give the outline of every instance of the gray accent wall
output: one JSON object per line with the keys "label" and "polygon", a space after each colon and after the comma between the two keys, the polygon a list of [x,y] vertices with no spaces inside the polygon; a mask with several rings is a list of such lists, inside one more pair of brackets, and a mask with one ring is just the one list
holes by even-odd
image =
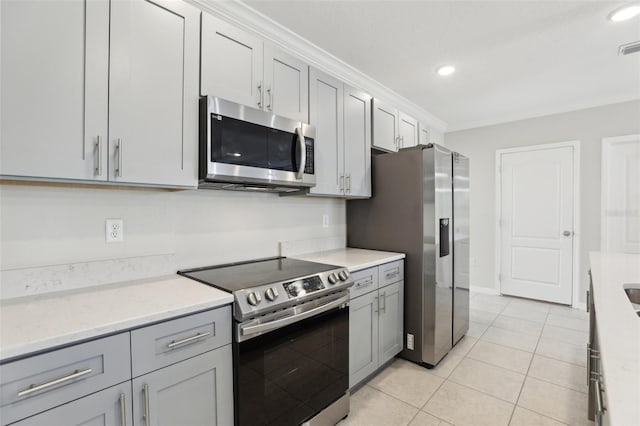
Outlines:
{"label": "gray accent wall", "polygon": [[579,303],[584,303],[588,280],[588,251],[598,250],[600,245],[600,190],[601,144],[603,138],[640,133],[640,101],[627,102],[586,109],[449,133],[445,135],[447,148],[470,157],[471,207],[470,224],[471,232],[470,275],[471,287],[494,288],[497,278],[494,273],[495,263],[495,166],[496,150],[526,146],[579,140],[580,144],[581,193],[580,198],[581,221],[580,228],[575,230],[581,234],[579,293]]}

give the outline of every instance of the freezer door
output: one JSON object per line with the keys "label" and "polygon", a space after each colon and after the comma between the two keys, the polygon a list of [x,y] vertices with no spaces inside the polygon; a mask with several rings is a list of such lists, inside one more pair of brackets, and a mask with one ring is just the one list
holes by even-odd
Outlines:
{"label": "freezer door", "polygon": [[[452,152],[435,144],[433,150],[433,177],[424,176],[427,181],[433,180],[433,189],[428,189],[425,184],[425,191],[433,191],[433,207],[428,197],[424,196],[425,239],[428,233],[435,236],[435,253],[425,250],[423,284],[425,288],[423,304],[424,313],[423,318],[423,362],[432,365],[437,364],[452,347],[453,285],[453,257],[451,248],[453,226],[452,185]],[[435,254],[435,275],[432,274],[426,266],[431,262],[429,258]],[[428,156],[430,150],[426,150],[424,156]],[[429,167],[425,164],[424,170],[428,171]],[[427,227],[427,221],[431,222]]]}
{"label": "freezer door", "polygon": [[454,303],[453,318],[453,344],[457,343],[466,333],[469,327],[469,268],[470,264],[469,253],[469,216],[470,212],[469,159],[457,153],[453,153],[453,276],[454,292],[453,299]]}

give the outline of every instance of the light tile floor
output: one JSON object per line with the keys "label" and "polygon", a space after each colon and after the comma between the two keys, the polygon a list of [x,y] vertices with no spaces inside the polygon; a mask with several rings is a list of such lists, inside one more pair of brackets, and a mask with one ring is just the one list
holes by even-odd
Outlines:
{"label": "light tile floor", "polygon": [[587,418],[586,353],[585,347],[588,336],[588,316],[586,312],[551,304],[521,299],[472,293],[470,303],[470,331],[436,368],[430,370],[401,359],[395,361],[352,395],[350,415],[339,426],[372,426],[503,425],[526,426],[549,425],[594,425]]}

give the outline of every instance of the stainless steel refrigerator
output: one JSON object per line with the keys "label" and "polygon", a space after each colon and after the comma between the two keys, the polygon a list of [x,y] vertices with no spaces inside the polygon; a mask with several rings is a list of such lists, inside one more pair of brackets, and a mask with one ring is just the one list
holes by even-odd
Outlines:
{"label": "stainless steel refrigerator", "polygon": [[469,330],[469,158],[437,145],[429,144],[400,150],[396,153],[380,154],[372,157],[372,182],[373,198],[347,201],[347,230],[349,247],[394,251],[406,253],[405,265],[404,348],[401,355],[408,360],[429,366],[435,366]]}

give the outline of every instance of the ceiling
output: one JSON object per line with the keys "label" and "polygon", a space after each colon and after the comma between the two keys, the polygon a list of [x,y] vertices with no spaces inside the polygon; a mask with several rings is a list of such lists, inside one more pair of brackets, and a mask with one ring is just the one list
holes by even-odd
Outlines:
{"label": "ceiling", "polygon": [[[486,125],[640,98],[640,53],[618,57],[617,50],[619,45],[640,39],[640,16],[619,24],[605,19],[611,11],[627,2],[609,1],[292,1],[245,1],[245,3],[375,79],[448,123],[449,131]],[[435,75],[434,68],[443,63],[456,65],[457,73],[445,78]]]}

